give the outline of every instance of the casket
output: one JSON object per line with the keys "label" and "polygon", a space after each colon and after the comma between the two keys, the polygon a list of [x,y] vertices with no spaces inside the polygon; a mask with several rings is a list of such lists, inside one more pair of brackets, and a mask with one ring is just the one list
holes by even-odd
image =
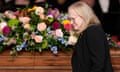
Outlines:
{"label": "casket", "polygon": [[[0,56],[0,72],[71,72],[71,57],[72,51],[67,51],[65,52],[61,51],[57,54],[59,55],[54,55],[49,51],[43,51],[42,53],[36,52],[31,52],[33,53],[27,52],[22,52],[17,56],[16,57],[10,56],[9,52],[10,54],[10,51],[8,50],[3,52],[2,52]],[[110,53],[112,61],[112,65],[114,69],[114,72],[120,72],[120,49],[112,48],[110,49]]]}

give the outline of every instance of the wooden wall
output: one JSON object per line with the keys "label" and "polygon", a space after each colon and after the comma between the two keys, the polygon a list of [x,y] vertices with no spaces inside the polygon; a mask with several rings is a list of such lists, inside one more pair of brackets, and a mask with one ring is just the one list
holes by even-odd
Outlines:
{"label": "wooden wall", "polygon": [[[72,51],[70,52],[59,52],[58,56],[54,56],[53,54],[48,51],[42,52],[44,53],[39,53],[35,52],[33,53],[23,52],[18,55],[19,56],[14,57],[14,58],[9,55],[9,51],[7,51],[3,52],[0,56],[0,72],[71,72],[71,57]],[[120,72],[120,49],[111,48],[110,53],[111,53],[112,65],[113,63],[114,72]]]}

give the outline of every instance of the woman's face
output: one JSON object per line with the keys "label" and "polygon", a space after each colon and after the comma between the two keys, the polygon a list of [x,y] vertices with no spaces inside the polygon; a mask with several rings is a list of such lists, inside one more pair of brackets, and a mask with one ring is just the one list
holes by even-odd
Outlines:
{"label": "woman's face", "polygon": [[75,31],[79,30],[82,25],[84,21],[82,17],[80,15],[76,15],[78,14],[73,10],[69,10],[68,12],[69,18],[70,18],[73,30],[77,30]]}

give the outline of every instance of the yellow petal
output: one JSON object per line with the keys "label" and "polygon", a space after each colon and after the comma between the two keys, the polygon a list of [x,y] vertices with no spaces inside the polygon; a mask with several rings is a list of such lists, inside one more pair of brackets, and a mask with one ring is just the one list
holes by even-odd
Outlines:
{"label": "yellow petal", "polygon": [[63,22],[61,23],[66,24],[70,24],[70,20],[63,20]]}

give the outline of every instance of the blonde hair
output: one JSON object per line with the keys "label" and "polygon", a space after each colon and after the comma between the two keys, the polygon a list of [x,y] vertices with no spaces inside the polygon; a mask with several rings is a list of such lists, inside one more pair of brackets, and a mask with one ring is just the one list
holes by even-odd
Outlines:
{"label": "blonde hair", "polygon": [[[88,26],[91,26],[91,25],[97,25],[97,24],[100,24],[100,22],[99,20],[93,11],[92,8],[89,7],[85,2],[79,1],[72,4],[71,6],[69,6],[69,8],[68,8],[68,12],[69,10],[74,10],[78,16],[81,16],[84,19],[85,22],[85,25],[83,26],[83,28],[85,30]],[[84,27],[84,26],[86,26]],[[83,30],[82,30],[83,31]]]}

